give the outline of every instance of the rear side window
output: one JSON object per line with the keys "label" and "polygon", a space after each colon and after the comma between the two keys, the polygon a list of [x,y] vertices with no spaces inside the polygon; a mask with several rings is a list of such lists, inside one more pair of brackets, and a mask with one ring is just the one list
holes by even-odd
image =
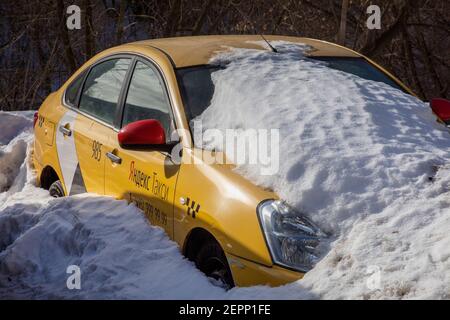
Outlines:
{"label": "rear side window", "polygon": [[80,100],[79,109],[109,124],[113,124],[121,90],[127,71],[131,61],[129,58],[120,58],[106,61],[94,66],[91,70],[85,82]]}
{"label": "rear side window", "polygon": [[85,76],[85,72],[79,76],[70,84],[66,90],[65,95],[65,103],[73,107],[77,107],[77,101],[78,93],[83,82]]}
{"label": "rear side window", "polygon": [[123,120],[123,126],[135,121],[149,119],[156,119],[161,123],[166,133],[166,137],[170,137],[171,127],[170,107],[165,88],[161,78],[153,68],[142,62],[138,61],[132,76],[126,99]]}

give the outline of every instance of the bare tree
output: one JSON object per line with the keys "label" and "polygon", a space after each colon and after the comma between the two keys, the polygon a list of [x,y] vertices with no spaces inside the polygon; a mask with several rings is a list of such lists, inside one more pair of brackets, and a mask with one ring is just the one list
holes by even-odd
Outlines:
{"label": "bare tree", "polygon": [[124,30],[124,24],[125,14],[127,2],[126,0],[122,0],[120,1],[119,12],[117,18],[117,24],[116,39],[116,43],[118,44],[122,43],[123,34]]}
{"label": "bare tree", "polygon": [[66,13],[66,7],[63,0],[56,0],[56,10],[55,12],[58,23],[59,36],[63,44],[64,51],[66,63],[66,67],[69,72],[74,72],[77,64],[75,58],[72,48],[69,35],[68,29],[66,25],[66,19],[65,21]]}
{"label": "bare tree", "polygon": [[345,45],[346,34],[347,22],[347,14],[348,10],[349,2],[348,0],[342,0],[342,5],[340,21],[340,27],[338,35],[338,43],[342,45]]}

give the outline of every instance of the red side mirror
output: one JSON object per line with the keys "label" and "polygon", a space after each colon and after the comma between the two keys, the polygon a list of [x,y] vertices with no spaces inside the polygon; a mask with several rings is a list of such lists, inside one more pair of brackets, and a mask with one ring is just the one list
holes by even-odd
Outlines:
{"label": "red side mirror", "polygon": [[123,147],[142,147],[159,145],[163,145],[166,143],[164,130],[160,122],[156,120],[152,119],[142,120],[130,123],[124,127],[119,131],[118,136],[119,144]]}
{"label": "red side mirror", "polygon": [[437,98],[433,99],[432,100],[430,106],[433,111],[439,118],[441,120],[448,125],[450,124],[450,101],[445,99]]}

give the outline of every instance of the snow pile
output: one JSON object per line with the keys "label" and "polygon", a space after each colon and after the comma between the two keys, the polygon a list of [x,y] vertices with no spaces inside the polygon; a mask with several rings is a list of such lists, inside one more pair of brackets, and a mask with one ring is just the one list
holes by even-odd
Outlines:
{"label": "snow pile", "polygon": [[10,189],[12,184],[19,172],[20,166],[25,158],[26,155],[27,145],[23,140],[19,140],[13,145],[12,149],[8,150],[10,148],[4,148],[4,150],[0,150],[0,167],[3,169],[0,173],[0,192]]}
{"label": "snow pile", "polygon": [[[450,135],[445,127],[437,123],[429,107],[420,101],[385,84],[366,80],[350,74],[328,68],[326,63],[307,58],[302,54],[307,47],[283,42],[273,42],[279,53],[258,50],[234,49],[218,54],[213,62],[227,67],[212,74],[215,90],[210,107],[194,121],[201,121],[204,129],[244,129],[275,128],[280,130],[280,169],[276,175],[262,176],[257,165],[240,165],[237,170],[250,180],[274,190],[285,200],[307,214],[331,235],[330,249],[322,253],[327,256],[300,282],[313,292],[324,298],[450,298]],[[212,141],[208,141],[208,147],[221,148]]]}
{"label": "snow pile", "polygon": [[0,112],[0,205],[9,196],[20,190],[25,186],[25,182],[33,177],[27,177],[27,168],[28,164],[24,161],[27,155],[27,147],[32,139],[31,133],[32,125],[32,113],[28,112],[10,113]]}
{"label": "snow pile", "polygon": [[4,112],[0,111],[0,145],[6,145],[14,138],[20,133],[30,130],[32,123],[32,118],[29,117],[34,113],[29,111],[19,112]]}
{"label": "snow pile", "polygon": [[[0,296],[8,296],[14,298],[77,298],[99,299],[112,298],[144,299],[182,298],[189,299],[219,297],[224,293],[222,289],[212,286],[200,271],[182,258],[176,245],[169,240],[163,230],[149,225],[139,210],[123,201],[115,201],[109,198],[87,195],[63,199],[49,200],[42,204],[18,204],[6,207],[0,216]],[[81,271],[81,290],[68,290],[65,284],[70,274],[66,273],[69,265],[77,265]]]}

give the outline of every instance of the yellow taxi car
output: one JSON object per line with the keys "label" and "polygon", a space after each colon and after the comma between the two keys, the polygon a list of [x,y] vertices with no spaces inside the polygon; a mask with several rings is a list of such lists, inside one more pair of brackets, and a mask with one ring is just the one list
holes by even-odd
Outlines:
{"label": "yellow taxi car", "polygon": [[[314,250],[321,238],[320,231],[308,219],[285,203],[273,192],[257,186],[232,170],[232,165],[202,163],[204,154],[212,151],[203,150],[194,146],[189,123],[207,107],[213,94],[210,84],[215,67],[209,64],[210,58],[225,47],[248,48],[270,50],[255,43],[263,40],[262,36],[202,36],[148,40],[122,45],[100,53],[88,61],[57,91],[49,95],[35,115],[35,136],[33,157],[39,184],[57,198],[87,192],[109,195],[135,203],[145,213],[152,224],[162,227],[172,239],[178,243],[184,255],[207,275],[221,281],[226,287],[265,284],[276,286],[300,279],[315,264]],[[412,94],[402,83],[373,62],[357,53],[343,47],[322,41],[304,38],[277,36],[265,36],[265,41],[281,40],[306,44],[312,48],[308,54],[313,58],[327,60],[331,67],[345,70],[348,63],[357,64],[362,76],[374,77]],[[171,152],[175,146],[181,146],[179,152],[182,162],[173,161]],[[186,157],[200,159],[194,163],[182,160]]]}

